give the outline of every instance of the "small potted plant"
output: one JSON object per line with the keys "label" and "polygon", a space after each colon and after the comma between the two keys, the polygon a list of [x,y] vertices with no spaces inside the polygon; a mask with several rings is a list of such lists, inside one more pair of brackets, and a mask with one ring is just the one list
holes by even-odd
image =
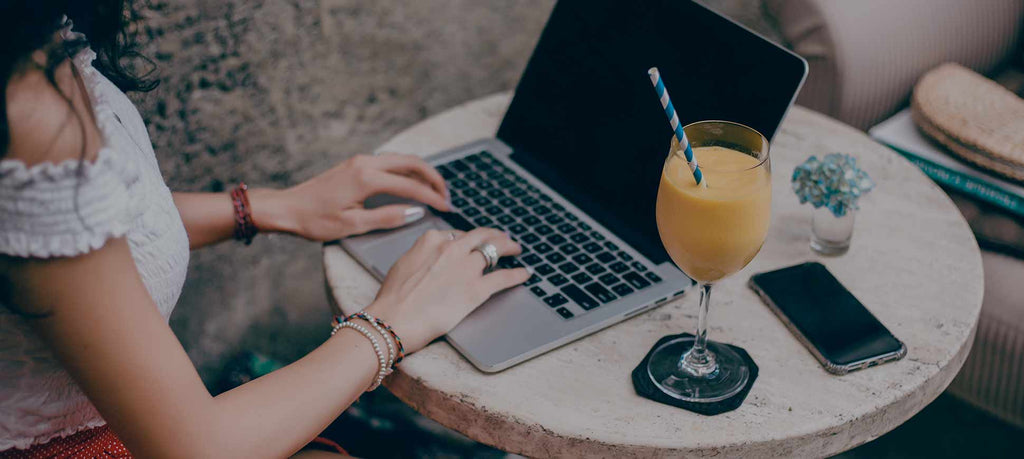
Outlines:
{"label": "small potted plant", "polygon": [[815,208],[812,219],[811,248],[822,255],[841,255],[848,250],[851,242],[858,199],[873,188],[874,184],[868,174],[857,166],[856,158],[848,154],[832,153],[820,158],[812,156],[795,168],[791,179],[793,189],[801,204],[810,203]]}

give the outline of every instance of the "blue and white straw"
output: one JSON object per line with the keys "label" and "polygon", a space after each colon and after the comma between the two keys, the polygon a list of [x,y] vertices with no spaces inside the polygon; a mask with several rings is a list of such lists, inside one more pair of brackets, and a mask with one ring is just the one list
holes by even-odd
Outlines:
{"label": "blue and white straw", "polygon": [[707,186],[693,153],[689,142],[681,125],[677,114],[657,68],[653,67],[648,70],[650,79],[655,88],[658,95],[662,106],[674,132],[681,149],[683,149],[685,158],[697,184],[703,187]]}

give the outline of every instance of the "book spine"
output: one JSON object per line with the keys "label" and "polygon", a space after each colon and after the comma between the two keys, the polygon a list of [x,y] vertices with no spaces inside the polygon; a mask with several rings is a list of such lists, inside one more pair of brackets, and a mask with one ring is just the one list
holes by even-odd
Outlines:
{"label": "book spine", "polygon": [[968,195],[1003,208],[1019,216],[1024,217],[1024,197],[1011,193],[996,185],[991,184],[972,176],[951,169],[892,145],[886,145],[905,157],[917,166],[930,178],[939,184],[947,186]]}

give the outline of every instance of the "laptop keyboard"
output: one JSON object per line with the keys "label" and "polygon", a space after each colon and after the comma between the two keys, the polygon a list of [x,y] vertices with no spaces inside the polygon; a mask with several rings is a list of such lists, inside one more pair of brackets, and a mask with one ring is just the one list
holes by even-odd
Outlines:
{"label": "laptop keyboard", "polygon": [[[523,284],[564,319],[569,319],[663,281],[643,263],[638,261],[570,211],[497,160],[491,153],[484,151],[445,163],[436,167],[448,184],[454,209],[451,213],[437,213],[456,229],[467,231],[477,227],[492,227],[509,233],[523,248],[523,253],[516,257],[503,257],[498,264],[499,269],[529,266],[536,272]],[[570,309],[572,303],[579,307]]]}

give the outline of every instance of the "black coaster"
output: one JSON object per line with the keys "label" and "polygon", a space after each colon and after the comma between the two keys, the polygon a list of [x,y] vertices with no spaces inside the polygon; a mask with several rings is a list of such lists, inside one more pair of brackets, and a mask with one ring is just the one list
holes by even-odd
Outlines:
{"label": "black coaster", "polygon": [[754,361],[744,349],[733,345],[724,344],[734,350],[746,361],[750,368],[750,377],[743,390],[732,397],[721,401],[710,403],[696,403],[683,401],[672,397],[661,392],[649,376],[647,370],[647,364],[654,350],[666,342],[680,337],[693,337],[688,332],[676,335],[669,335],[662,338],[655,344],[636,368],[632,371],[632,380],[637,394],[645,398],[705,415],[715,415],[734,410],[740,406],[751,389],[758,375],[758,368]]}

